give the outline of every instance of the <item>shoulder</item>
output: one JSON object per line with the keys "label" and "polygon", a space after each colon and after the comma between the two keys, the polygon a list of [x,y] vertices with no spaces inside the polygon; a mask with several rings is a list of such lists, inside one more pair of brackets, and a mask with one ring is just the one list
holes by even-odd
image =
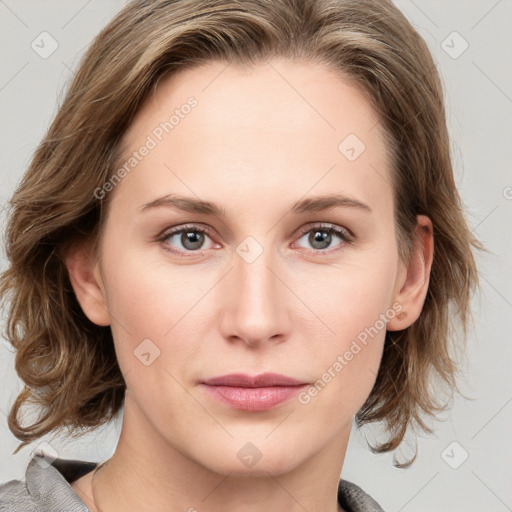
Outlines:
{"label": "shoulder", "polygon": [[0,512],[36,512],[34,505],[29,499],[29,495],[24,481],[16,480],[12,480],[0,485]]}
{"label": "shoulder", "polygon": [[44,455],[35,454],[28,464],[25,475],[25,480],[12,480],[0,485],[0,512],[53,512],[57,510],[65,510],[71,512],[88,512],[88,508],[74,491],[69,483],[92,470],[98,464],[91,462],[62,459],[56,459],[49,461]]}
{"label": "shoulder", "polygon": [[384,512],[383,508],[368,494],[359,486],[346,480],[341,479],[339,482],[338,491],[338,503],[348,512]]}

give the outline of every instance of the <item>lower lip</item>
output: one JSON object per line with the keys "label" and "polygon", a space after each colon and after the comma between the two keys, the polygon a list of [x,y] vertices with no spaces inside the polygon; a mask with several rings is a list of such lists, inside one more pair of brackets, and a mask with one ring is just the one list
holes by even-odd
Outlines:
{"label": "lower lip", "polygon": [[221,386],[205,385],[206,390],[217,399],[237,409],[249,411],[265,411],[273,408],[297,395],[307,385],[295,386],[278,386],[251,388],[243,387]]}

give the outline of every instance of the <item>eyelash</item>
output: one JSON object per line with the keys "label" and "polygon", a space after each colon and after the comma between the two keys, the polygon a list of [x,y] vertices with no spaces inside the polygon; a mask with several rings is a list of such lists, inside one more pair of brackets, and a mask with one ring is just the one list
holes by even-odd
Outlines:
{"label": "eyelash", "polygon": [[[352,233],[348,230],[337,226],[333,224],[316,224],[310,225],[301,230],[298,235],[298,239],[302,238],[305,234],[315,231],[325,232],[330,234],[334,234],[341,239],[341,243],[333,248],[324,250],[320,249],[310,249],[306,251],[324,255],[330,254],[338,250],[342,247],[353,243],[354,237]],[[163,245],[164,249],[172,253],[181,255],[189,253],[195,255],[202,255],[203,251],[199,249],[194,251],[190,250],[186,251],[171,249],[169,245],[165,243],[170,237],[178,233],[187,232],[196,232],[205,234],[214,239],[212,230],[207,227],[194,224],[185,225],[170,229],[163,234],[157,237],[157,241]]]}

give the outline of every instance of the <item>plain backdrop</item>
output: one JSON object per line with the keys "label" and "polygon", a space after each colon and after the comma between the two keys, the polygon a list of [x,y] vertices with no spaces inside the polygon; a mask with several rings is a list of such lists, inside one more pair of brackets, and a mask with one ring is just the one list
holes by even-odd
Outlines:
{"label": "plain backdrop", "polygon": [[[482,295],[474,298],[475,324],[468,340],[467,358],[461,388],[472,400],[456,397],[452,407],[435,426],[435,434],[418,436],[418,459],[408,470],[393,468],[391,454],[375,455],[368,450],[365,439],[375,439],[375,429],[353,430],[342,476],[356,483],[376,498],[386,511],[512,511],[512,487],[510,483],[512,396],[511,376],[512,332],[512,171],[512,69],[510,65],[512,42],[512,0],[398,0],[397,4],[427,41],[442,76],[446,92],[448,121],[451,135],[456,177],[472,229],[490,252],[477,258],[482,282]],[[28,165],[32,154],[55,114],[58,99],[84,50],[96,34],[125,3],[119,0],[16,0],[1,0],[0,5],[0,110],[0,204],[4,207]],[[19,442],[7,428],[6,415],[21,387],[14,369],[14,356],[3,338],[0,342],[0,482],[23,477],[30,454],[39,444],[50,440],[60,457],[103,462],[112,455],[120,432],[120,420],[77,441],[62,437],[57,439],[46,437],[12,456]],[[46,56],[32,49],[41,36],[46,38]],[[2,250],[0,268],[5,269],[6,261]],[[5,213],[2,207],[1,226],[5,226]]]}

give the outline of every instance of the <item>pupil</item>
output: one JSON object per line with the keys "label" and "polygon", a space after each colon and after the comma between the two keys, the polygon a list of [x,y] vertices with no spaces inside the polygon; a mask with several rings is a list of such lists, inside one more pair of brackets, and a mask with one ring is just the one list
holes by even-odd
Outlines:
{"label": "pupil", "polygon": [[191,232],[184,232],[182,235],[182,243],[185,248],[193,250],[200,248],[203,242],[203,234],[198,233],[193,231]]}
{"label": "pupil", "polygon": [[[330,245],[331,237],[330,233],[324,231],[324,232],[320,231],[316,231],[310,235],[310,241],[312,244],[314,248],[320,249],[328,247]],[[320,247],[315,246],[318,242],[320,245]]]}

